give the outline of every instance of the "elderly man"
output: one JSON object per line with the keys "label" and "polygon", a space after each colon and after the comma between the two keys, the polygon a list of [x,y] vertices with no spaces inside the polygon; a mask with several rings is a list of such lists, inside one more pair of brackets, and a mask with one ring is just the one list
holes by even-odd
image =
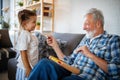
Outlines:
{"label": "elderly man", "polygon": [[111,35],[106,33],[108,32],[104,31],[104,19],[103,15],[101,11],[95,8],[92,8],[86,13],[84,21],[83,28],[87,32],[86,35],[77,47],[70,56],[65,56],[61,50],[60,49],[57,43],[55,38],[52,36],[47,36],[49,37],[47,40],[48,45],[52,46],[52,47],[55,51],[59,59],[63,60],[70,65],[79,69],[79,73],[77,74],[73,72],[71,72],[65,69],[52,61],[51,61],[48,59],[44,59],[39,62],[31,73],[29,77],[29,80],[69,80],[120,80],[120,38],[116,35]]}

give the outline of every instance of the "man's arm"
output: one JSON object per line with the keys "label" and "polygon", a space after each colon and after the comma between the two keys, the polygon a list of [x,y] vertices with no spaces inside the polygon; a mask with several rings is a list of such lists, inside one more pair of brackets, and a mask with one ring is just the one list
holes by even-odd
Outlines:
{"label": "man's arm", "polygon": [[107,73],[108,73],[107,65],[107,61],[104,60],[98,57],[92,53],[88,50],[87,46],[83,46],[79,48],[75,51],[83,53],[85,56],[93,60],[101,69]]}
{"label": "man's arm", "polygon": [[61,60],[53,56],[49,56],[49,59],[55,62],[67,70],[75,74],[79,74],[80,72],[81,71],[77,68],[70,65],[69,65]]}
{"label": "man's arm", "polygon": [[52,46],[52,47],[56,53],[59,59],[56,58],[52,56],[51,56],[48,58],[52,60],[64,68],[71,72],[75,74],[79,74],[80,72],[80,70],[74,67],[69,65],[62,61],[65,55],[63,53],[59,47],[57,43],[55,38],[53,36],[49,36],[47,40],[48,45]]}
{"label": "man's arm", "polygon": [[107,73],[108,73],[107,62],[108,61],[106,61],[103,59],[102,59],[95,55],[91,53],[90,52],[91,56],[88,58],[91,58],[101,69]]}
{"label": "man's arm", "polygon": [[65,56],[58,45],[56,39],[52,36],[47,36],[47,44],[51,46],[54,50],[56,53],[58,57],[58,58],[62,60],[64,57]]}

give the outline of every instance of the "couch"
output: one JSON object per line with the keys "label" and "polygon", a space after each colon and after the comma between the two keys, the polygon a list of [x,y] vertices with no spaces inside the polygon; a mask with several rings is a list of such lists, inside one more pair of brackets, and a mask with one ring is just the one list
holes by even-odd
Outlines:
{"label": "couch", "polygon": [[0,72],[2,72],[6,70],[7,70],[8,61],[10,58],[14,58],[16,56],[16,52],[11,48],[13,47],[12,44],[11,39],[10,41],[9,30],[7,29],[0,29]]}
{"label": "couch", "polygon": [[[55,38],[60,39],[67,42],[67,43],[64,49],[63,50],[64,54],[66,55],[70,55],[75,47],[77,46],[84,36],[86,34],[79,34],[65,33],[58,33],[54,32],[53,35]],[[9,59],[8,64],[8,76],[9,80],[15,80],[16,68],[17,68],[16,65],[17,63],[16,58],[11,58],[13,59]]]}

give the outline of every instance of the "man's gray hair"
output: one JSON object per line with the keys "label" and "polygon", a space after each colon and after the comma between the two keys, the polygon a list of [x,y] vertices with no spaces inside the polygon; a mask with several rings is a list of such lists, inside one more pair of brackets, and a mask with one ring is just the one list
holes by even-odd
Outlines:
{"label": "man's gray hair", "polygon": [[102,11],[99,10],[95,8],[92,8],[89,10],[88,11],[85,15],[85,16],[89,14],[92,14],[94,18],[94,20],[101,20],[102,24],[103,27],[104,25],[104,17]]}

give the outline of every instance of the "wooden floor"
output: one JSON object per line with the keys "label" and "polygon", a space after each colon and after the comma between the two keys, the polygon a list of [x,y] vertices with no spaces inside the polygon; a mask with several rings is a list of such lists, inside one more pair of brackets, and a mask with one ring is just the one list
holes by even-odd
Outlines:
{"label": "wooden floor", "polygon": [[0,80],[8,80],[8,72],[6,71],[2,71],[4,72],[0,72]]}

